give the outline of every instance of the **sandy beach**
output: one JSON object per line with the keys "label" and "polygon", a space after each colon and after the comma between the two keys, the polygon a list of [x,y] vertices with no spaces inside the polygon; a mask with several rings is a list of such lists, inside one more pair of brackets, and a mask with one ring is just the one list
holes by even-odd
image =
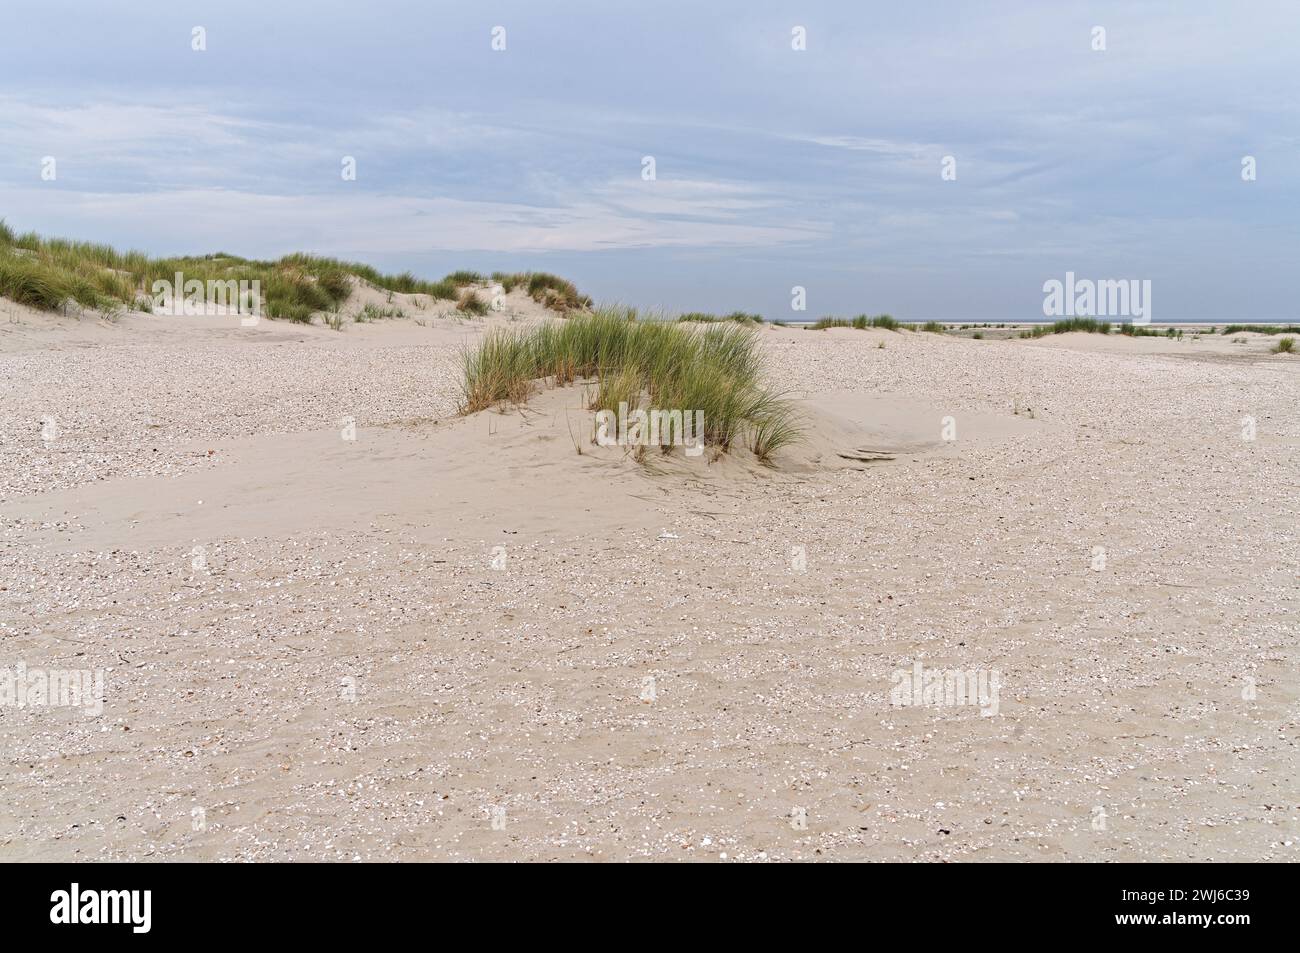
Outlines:
{"label": "sandy beach", "polygon": [[[469,319],[396,295],[408,317],[343,327],[126,313],[115,321],[47,315],[4,300],[0,313],[0,664],[104,673],[103,708],[0,707],[0,860],[95,860],[1295,861],[1300,833],[1296,630],[1300,615],[1300,357],[1272,353],[1265,334],[1144,339],[1076,333],[1005,341],[903,331],[759,327],[767,384],[795,399],[808,434],[765,467],[741,453],[639,462],[621,448],[595,447],[582,387],[545,388],[526,404],[458,416],[460,354],[492,328],[558,320],[519,290],[495,314]],[[919,669],[993,678],[983,704],[900,702],[895,690]]]}

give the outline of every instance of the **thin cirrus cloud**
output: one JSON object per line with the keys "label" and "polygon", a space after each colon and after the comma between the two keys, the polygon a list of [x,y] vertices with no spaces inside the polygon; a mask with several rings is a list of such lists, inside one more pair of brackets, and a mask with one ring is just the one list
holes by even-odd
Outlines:
{"label": "thin cirrus cloud", "polygon": [[[618,196],[625,186],[608,185],[594,191],[600,199],[557,195],[556,204],[542,205],[379,194],[342,193],[324,202],[318,194],[278,195],[220,189],[181,189],[150,193],[49,191],[31,188],[0,193],[17,220],[25,222],[39,216],[53,225],[52,232],[80,233],[120,235],[121,244],[144,247],[162,243],[173,250],[194,253],[232,247],[258,257],[279,255],[288,247],[305,248],[320,254],[391,262],[414,250],[503,254],[600,251],[612,249],[765,247],[818,240],[823,234],[815,221],[766,226],[726,220],[735,216],[731,211],[711,213],[707,201],[688,203],[669,199],[655,212],[646,201],[635,215],[621,210]],[[269,236],[257,223],[278,223]]]}
{"label": "thin cirrus cloud", "polygon": [[[318,130],[290,123],[209,112],[192,106],[103,103],[42,107],[6,100],[0,128],[12,145],[5,208],[28,222],[44,218],[75,222],[80,207],[91,230],[98,232],[113,222],[137,221],[176,241],[176,224],[202,220],[223,247],[239,247],[253,237],[240,231],[286,228],[307,236],[332,222],[346,223],[346,241],[313,239],[312,250],[339,254],[350,249],[397,255],[406,249],[533,251],[700,245],[765,246],[819,238],[818,223],[792,215],[766,224],[751,215],[783,206],[786,200],[758,184],[700,179],[642,180],[639,162],[623,177],[579,184],[529,172],[514,183],[529,202],[433,194],[416,180],[404,194],[389,192],[418,161],[472,165],[477,157],[497,151],[524,153],[537,135],[524,129],[493,126],[459,114],[382,115],[349,130]],[[62,159],[61,177],[48,188],[19,188],[19,158],[47,152]],[[350,189],[339,173],[340,159],[350,148],[364,173],[367,165],[396,166],[396,174],[359,177],[360,188]]]}

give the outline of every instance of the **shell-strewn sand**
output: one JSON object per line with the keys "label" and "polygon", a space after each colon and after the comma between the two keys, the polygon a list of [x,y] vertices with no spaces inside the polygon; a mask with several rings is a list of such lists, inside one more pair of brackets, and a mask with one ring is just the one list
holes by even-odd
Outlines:
{"label": "shell-strewn sand", "polygon": [[[589,444],[591,421],[575,389],[542,393],[526,411],[456,418],[457,348],[508,317],[321,327],[132,315],[113,325],[44,318],[10,305],[0,317],[0,668],[106,669],[103,714],[58,707],[0,707],[0,859],[307,860],[461,859],[1296,860],[1299,837],[1297,623],[1300,618],[1300,358],[1267,354],[1270,339],[1178,341],[1073,335],[996,342],[886,331],[762,329],[773,384],[799,397],[813,426],[809,442],[769,472],[739,459],[648,468]],[[969,705],[891,705],[892,673],[924,667],[998,672],[997,714]],[[535,321],[538,309],[513,294],[515,317]]]}

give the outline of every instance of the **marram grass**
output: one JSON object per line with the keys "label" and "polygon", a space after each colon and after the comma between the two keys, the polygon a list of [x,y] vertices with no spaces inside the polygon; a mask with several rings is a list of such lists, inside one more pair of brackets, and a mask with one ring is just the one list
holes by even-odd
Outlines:
{"label": "marram grass", "polygon": [[1262,334],[1271,335],[1300,333],[1300,325],[1249,325],[1235,324],[1226,326],[1221,333],[1225,335],[1249,331]]}
{"label": "marram grass", "polygon": [[888,314],[882,314],[874,317],[864,314],[851,319],[832,317],[824,317],[818,320],[812,325],[812,329],[817,330],[840,327],[849,327],[861,330],[872,328],[891,330],[898,330],[903,329],[916,330],[915,325],[907,325],[898,321]]}
{"label": "marram grass", "polygon": [[561,313],[590,308],[592,303],[590,298],[581,294],[573,283],[550,273],[540,272],[522,272],[516,273],[494,272],[491,277],[502,285],[507,294],[517,288],[522,288],[536,301]]}
{"label": "marram grass", "polygon": [[487,314],[489,308],[488,304],[480,299],[472,287],[464,287],[460,294],[457,303],[457,310],[462,313],[480,316]]}
{"label": "marram grass", "polygon": [[765,322],[761,315],[740,311],[736,311],[720,317],[711,313],[691,312],[680,315],[676,320],[680,322],[691,323],[716,323],[724,321],[728,321],[744,325],[759,325]]}
{"label": "marram grass", "polygon": [[636,310],[610,306],[526,329],[496,328],[488,331],[480,345],[462,352],[462,414],[473,413],[501,403],[524,403],[540,380],[562,385],[579,380],[596,380],[589,399],[589,410],[616,410],[621,402],[631,407],[703,412],[705,445],[724,451],[743,444],[764,462],[799,438],[802,424],[788,400],[767,391],[760,382],[761,358],[759,339],[748,325],[732,322],[706,323],[702,328],[670,321],[638,320]]}
{"label": "marram grass", "polygon": [[[109,311],[146,307],[155,280],[173,281],[179,271],[187,281],[259,281],[267,317],[308,323],[314,314],[330,311],[349,297],[353,275],[382,290],[458,301],[465,286],[485,280],[477,272],[457,271],[439,281],[424,281],[407,272],[391,276],[365,264],[299,253],[271,261],[250,260],[223,253],[189,257],[153,258],[137,251],[120,252],[108,245],[44,237],[31,233],[18,234],[0,218],[0,295],[36,308],[59,311],[72,301],[85,307]],[[586,307],[589,302],[569,281],[542,272],[510,276],[510,287],[523,283],[535,299],[561,312]]]}

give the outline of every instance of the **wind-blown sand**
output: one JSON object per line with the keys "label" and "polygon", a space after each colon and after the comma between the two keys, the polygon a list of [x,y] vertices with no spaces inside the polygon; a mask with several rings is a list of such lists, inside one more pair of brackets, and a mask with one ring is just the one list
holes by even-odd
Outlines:
{"label": "wind-blown sand", "polygon": [[[541,320],[540,309],[516,293],[506,314],[467,322],[434,315],[330,330],[268,321],[244,330],[235,319],[128,316],[115,325],[40,316],[7,302],[1,320],[0,668],[107,669],[103,714],[56,707],[0,707],[0,860],[312,860],[465,859],[1295,860],[1300,830],[1296,645],[1300,605],[1300,358],[1268,354],[1269,337],[1176,341],[1073,334],[1007,342],[888,331],[762,329],[772,383],[801,399],[811,436],[771,470],[734,458],[633,462],[620,451],[593,447],[578,388],[544,392],[524,410],[456,418],[457,350],[503,320]],[[999,673],[998,709],[891,705],[893,672],[923,666]]]}

